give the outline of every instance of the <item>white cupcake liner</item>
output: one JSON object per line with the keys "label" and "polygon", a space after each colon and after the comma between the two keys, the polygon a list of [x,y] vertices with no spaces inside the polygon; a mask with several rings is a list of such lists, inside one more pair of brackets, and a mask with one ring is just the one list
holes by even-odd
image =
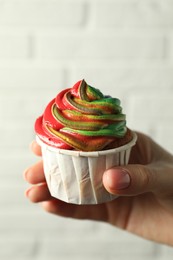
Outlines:
{"label": "white cupcake liner", "polygon": [[127,165],[129,160],[131,149],[135,144],[137,139],[137,135],[133,132],[133,139],[127,144],[118,148],[101,151],[91,152],[86,152],[60,149],[54,148],[44,143],[37,137],[37,143],[42,147],[42,152],[44,171],[49,190],[52,196],[66,202],[76,204],[97,204],[112,200],[118,197],[107,192],[102,183],[102,177],[105,170],[110,168],[114,166]]}

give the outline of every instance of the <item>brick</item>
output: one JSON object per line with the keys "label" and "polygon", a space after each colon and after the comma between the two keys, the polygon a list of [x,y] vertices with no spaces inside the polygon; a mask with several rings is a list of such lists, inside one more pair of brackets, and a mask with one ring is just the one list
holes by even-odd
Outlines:
{"label": "brick", "polygon": [[45,65],[42,64],[44,63],[31,62],[27,61],[29,62],[20,63],[16,62],[17,63],[7,63],[6,65],[0,64],[0,81],[1,91],[6,88],[6,91],[12,91],[15,87],[16,91],[18,91],[23,89],[23,91],[27,91],[35,89],[35,91],[40,91],[36,92],[38,96],[38,94],[44,88],[50,89],[50,93],[53,87],[55,90],[57,86],[63,88],[64,81],[64,71],[65,71],[63,66],[60,67],[58,64],[51,65],[49,66],[47,61]]}
{"label": "brick", "polygon": [[[26,259],[32,259],[36,245],[38,246],[38,240],[36,234],[25,235],[21,236],[19,232],[14,233],[16,234],[9,232],[2,232],[3,239],[0,239],[0,243],[1,251],[0,256],[5,260],[11,259],[12,258],[16,260],[19,259],[19,260]],[[8,244],[8,248],[7,250],[7,246]]]}
{"label": "brick", "polygon": [[102,0],[97,3],[96,12],[96,25],[99,27],[137,27],[135,28],[144,27],[159,27],[157,28],[164,27],[169,27],[173,25],[173,2],[170,0],[161,1],[153,0],[142,1],[134,0],[127,1],[127,0],[123,1],[117,0],[116,1],[112,0]]}
{"label": "brick", "polygon": [[34,120],[28,119],[28,121],[25,125],[21,123],[21,119],[15,121],[15,125],[13,125],[6,121],[3,121],[3,124],[1,130],[0,140],[1,144],[1,148],[4,154],[13,155],[16,153],[19,155],[20,153],[24,153],[29,152],[28,150],[29,144],[35,139],[34,126],[35,118],[32,119]]}
{"label": "brick", "polygon": [[127,119],[128,124],[134,129],[145,133],[150,135],[157,142],[161,145],[166,149],[172,152],[173,143],[171,138],[172,134],[172,126],[170,122],[172,121],[172,114],[173,106],[172,99],[171,95],[172,91],[160,90],[155,91],[150,91],[150,94],[148,94],[148,91],[135,92],[129,96],[129,103],[127,107]]}
{"label": "brick", "polygon": [[0,218],[0,259],[27,260],[35,259],[40,260],[54,259],[71,260],[87,259],[111,260],[115,259],[124,260],[131,256],[133,260],[156,259],[165,260],[172,257],[172,250],[120,230],[106,224],[89,221],[72,220],[67,218],[62,218],[45,213],[40,207],[29,202],[24,195],[25,189],[30,186],[22,177],[23,170],[39,160],[29,149],[29,144],[35,136],[33,128],[35,118],[41,114],[48,101],[64,88],[72,86],[77,80],[85,78],[88,83],[100,89],[106,94],[110,94],[121,99],[124,111],[127,115],[127,119],[129,126],[149,134],[159,143],[172,152],[172,104],[171,100],[172,94],[173,71],[172,58],[172,32],[171,28],[173,24],[172,7],[172,0],[148,0],[144,1],[130,0],[73,0],[0,0],[0,115],[1,121],[0,136],[1,150],[0,154],[1,162],[0,203],[1,207]]}
{"label": "brick", "polygon": [[20,149],[26,149],[31,141],[35,138],[34,127],[35,119],[43,113],[44,109],[47,104],[62,88],[64,79],[63,74],[60,70],[56,69],[56,67],[52,68],[46,67],[38,67],[31,64],[30,66],[25,66],[17,68],[13,67],[9,68],[1,67],[0,72],[1,75],[0,80],[1,89],[0,92],[0,113],[1,119],[3,123],[1,129],[0,141],[4,151],[9,151],[10,148],[13,154],[14,151],[18,153]]}
{"label": "brick", "polygon": [[[87,232],[83,237],[79,239],[79,236],[73,232],[74,242],[72,236],[70,239],[68,236],[64,237],[59,232],[48,232],[40,231],[37,229],[31,234],[25,230],[25,233],[18,231],[18,238],[13,234],[9,232],[2,232],[4,239],[0,243],[3,249],[5,245],[4,241],[7,241],[10,249],[7,253],[4,249],[0,252],[2,256],[7,256],[10,258],[11,255],[18,256],[18,260],[20,256],[27,257],[24,259],[47,259],[47,257],[53,259],[58,256],[62,259],[95,259],[92,257],[96,256],[96,259],[110,259],[118,255],[118,251],[119,243],[111,243],[106,240],[102,242],[97,237],[97,241],[93,240],[90,242],[86,240]],[[119,254],[121,259],[125,259],[127,251],[125,249],[123,254]],[[140,256],[132,250],[131,252],[134,257]],[[145,254],[145,257],[149,258],[149,254]],[[149,252],[151,248],[147,248],[147,252]],[[137,243],[138,247],[141,243]],[[69,228],[69,233],[71,230]],[[27,236],[25,240],[24,238]],[[85,247],[83,246],[85,243]],[[107,249],[105,252],[105,248]]]}
{"label": "brick", "polygon": [[[100,255],[98,254],[93,256],[91,255],[87,256],[82,254],[73,255],[69,256],[70,255],[61,256],[61,259],[68,260],[89,260],[87,259],[94,260],[114,260],[115,258],[115,256],[111,256],[107,254],[103,253],[105,254],[102,253],[102,256],[100,253]],[[40,257],[36,259],[38,260],[47,260],[48,255],[47,257],[46,255],[46,257],[42,255],[41,257],[40,255]],[[125,260],[126,258],[120,254],[119,253],[118,258],[120,260]],[[56,255],[52,256],[51,255],[51,260],[57,260],[57,259]],[[140,256],[140,260],[146,260],[146,257]],[[139,259],[139,255],[138,257],[133,257],[134,260],[138,260]],[[153,257],[147,257],[148,260],[153,260]],[[167,258],[163,259],[166,260],[166,259]]]}
{"label": "brick", "polygon": [[[4,95],[6,96],[1,95],[0,100],[0,115],[2,120],[7,121],[7,125],[11,125],[15,126],[17,122],[22,125],[25,125],[29,126],[29,121],[33,120],[34,117],[42,114],[45,108],[45,107],[49,102],[49,101],[53,99],[60,90],[61,89],[57,88],[57,93],[56,90],[53,97],[53,92],[54,88],[52,88],[49,92],[49,88],[45,89],[41,89],[38,87],[39,88],[34,90],[29,95],[29,92],[31,92],[31,89],[25,90],[25,88],[22,90],[18,89],[20,88],[15,89],[16,94],[13,94],[13,92],[9,93],[9,95]],[[7,105],[6,113],[4,113],[4,109],[6,108]],[[12,110],[16,112],[12,115]],[[24,123],[22,124],[21,119]],[[40,94],[40,90],[41,92],[41,97]]]}
{"label": "brick", "polygon": [[83,61],[77,62],[71,67],[71,71],[70,82],[75,82],[76,79],[85,78],[87,82],[94,86],[98,88],[102,91],[118,97],[123,97],[126,101],[131,92],[140,91],[144,89],[149,90],[155,90],[160,89],[164,90],[171,91],[172,87],[173,77],[172,69],[173,71],[173,65],[162,62],[124,62],[108,62],[104,60],[99,62],[91,61]]}
{"label": "brick", "polygon": [[[87,259],[94,260],[106,260],[105,256],[101,255],[103,256],[99,255],[101,256],[96,255],[98,256],[94,255],[95,256],[89,255],[90,256],[86,255],[85,256],[82,254],[78,254],[76,251],[76,254],[70,255],[69,254],[61,255],[61,259],[68,260],[89,260]],[[46,256],[41,255],[37,260],[47,260],[47,257],[49,256],[44,257]],[[51,260],[57,260],[56,254],[55,254],[51,256]],[[110,258],[107,258],[107,260],[110,260]]]}
{"label": "brick", "polygon": [[95,60],[102,59],[106,60],[121,59],[162,59],[165,54],[165,40],[163,35],[149,34],[143,34],[140,32],[126,33],[122,34],[122,33],[113,32],[109,33],[105,31],[99,32],[94,32],[69,34],[63,33],[56,34],[56,32],[47,34],[43,33],[38,34],[36,38],[36,50],[35,48],[36,57],[43,59],[60,59]]}
{"label": "brick", "polygon": [[21,27],[26,26],[33,27],[58,26],[65,26],[74,27],[83,25],[84,21],[85,13],[85,1],[76,0],[72,2],[69,0],[61,0],[57,1],[53,0],[43,0],[45,1],[37,0],[24,0],[26,1],[16,0],[11,1],[9,0],[4,1],[0,0],[0,26],[17,26]]}
{"label": "brick", "polygon": [[[21,185],[25,184],[25,182],[22,175],[23,172],[28,166],[33,164],[37,162],[40,159],[36,156],[34,156],[29,147],[29,144],[26,148],[25,146],[25,150],[22,154],[22,150],[20,155],[19,157],[18,153],[13,154],[13,152],[9,151],[8,156],[7,158],[6,153],[1,153],[1,163],[2,169],[4,169],[6,170],[6,174],[5,175],[3,171],[0,171],[0,173],[1,179],[5,187],[10,179],[11,181],[11,182],[16,184]],[[18,167],[14,170],[14,161]],[[17,175],[17,179],[16,177]]]}
{"label": "brick", "polygon": [[[29,204],[28,200],[23,196],[25,195],[22,196],[23,200],[23,202],[19,196],[13,194],[16,198],[16,200],[19,199],[21,206],[18,203],[14,208],[13,203],[15,204],[17,202],[14,200],[11,201],[11,209],[8,203],[7,207],[1,215],[1,221],[0,226],[2,231],[4,231],[4,227],[9,233],[10,231],[15,232],[16,230],[20,231],[21,235],[25,235],[22,233],[27,232],[29,234],[33,232],[34,234],[34,229],[38,231],[39,230],[41,230],[54,233],[53,232],[56,226],[59,230],[63,231],[61,230],[58,220],[46,218],[44,213],[39,206],[34,206],[34,204]],[[49,223],[49,226],[46,227],[46,223]],[[76,229],[79,233],[81,231],[77,229]],[[17,227],[16,223],[18,223]],[[24,203],[25,200],[25,205]]]}
{"label": "brick", "polygon": [[168,57],[169,55],[168,59],[169,57],[172,61],[173,59],[173,32],[171,29],[171,32],[168,39],[169,39],[168,42],[167,50],[168,52]]}
{"label": "brick", "polygon": [[[135,115],[136,118],[140,118],[144,120],[150,120],[154,121],[153,118],[157,121],[159,120],[163,123],[169,121],[172,117],[173,106],[172,97],[162,91],[159,92],[157,89],[157,96],[154,91],[149,94],[148,93],[143,91],[144,92],[136,93],[132,94],[132,97],[129,97],[129,114],[133,116]],[[131,107],[131,112],[130,110]]]}
{"label": "brick", "polygon": [[[99,238],[96,233],[94,234],[86,235],[82,236],[82,240],[80,242],[77,234],[72,237],[66,238],[65,240],[61,239],[60,244],[56,243],[57,241],[51,237],[45,237],[43,241],[42,256],[51,256],[56,255],[58,251],[59,254],[64,256],[67,255],[67,257],[71,255],[83,255],[88,256],[89,259],[94,255],[102,257],[109,257],[114,256],[114,260],[118,255],[120,255],[126,258],[129,254],[138,257],[142,254],[146,256],[145,257],[153,255],[153,243],[148,243],[142,242],[138,239],[134,241],[131,235],[132,241],[129,245],[128,242],[117,241],[119,239],[114,240],[115,237],[110,237],[107,232],[105,239]],[[65,245],[68,245],[68,253],[64,252]],[[76,252],[75,245],[78,244],[78,248]],[[112,238],[112,242],[108,238]],[[126,245],[126,250],[123,249]],[[85,244],[85,247],[81,246]],[[104,251],[106,247],[106,252]]]}
{"label": "brick", "polygon": [[[11,209],[11,211],[13,210],[14,212],[17,208],[18,209],[20,213],[20,207],[26,208],[25,207],[27,202],[25,197],[24,196],[24,185],[22,186],[16,185],[14,181],[12,185],[9,185],[12,183],[9,178],[8,186],[3,187],[1,186],[0,185],[1,189],[0,196],[1,194],[0,202],[3,208]],[[1,216],[2,220],[3,218],[3,223],[7,221]],[[3,194],[8,194],[8,196],[5,196],[4,198]],[[16,208],[15,208],[11,205],[15,205]],[[15,174],[14,170],[12,174]],[[15,225],[14,223],[11,225]],[[17,175],[16,178],[17,180]],[[3,229],[3,224],[2,227]],[[25,187],[26,189],[26,186]],[[7,218],[7,215],[6,216]]]}
{"label": "brick", "polygon": [[[120,255],[122,259],[127,257],[129,254],[134,256],[136,259],[142,255],[148,258],[154,255],[155,249],[155,245],[152,243],[111,227],[109,225],[105,225],[103,234],[99,231],[103,224],[99,225],[95,223],[87,221],[77,221],[59,218],[48,215],[44,215],[40,212],[38,215],[38,210],[34,210],[29,212],[24,210],[19,214],[18,209],[12,214],[5,218],[8,224],[8,229],[1,228],[1,233],[3,236],[3,240],[0,240],[0,244],[3,248],[8,242],[8,246],[12,249],[8,252],[8,257],[12,254],[21,258],[24,254],[32,259],[37,256],[39,260],[48,257],[52,259],[56,256],[61,256],[61,259],[68,259],[71,255],[79,257],[83,255],[89,258],[95,256],[95,255],[101,259],[108,259]],[[3,256],[7,253],[3,249],[0,254]],[[16,219],[20,224],[17,228],[16,224]],[[127,250],[123,250],[125,246]],[[73,236],[69,235],[73,233]],[[83,247],[84,243],[86,247]],[[76,245],[78,246],[76,251]],[[107,249],[105,253],[105,248]],[[5,214],[3,214],[4,218]],[[25,249],[27,245],[27,249]]]}
{"label": "brick", "polygon": [[29,54],[29,48],[28,39],[27,35],[25,36],[14,34],[13,32],[9,33],[1,33],[0,31],[0,58],[3,59],[24,59],[28,58]]}
{"label": "brick", "polygon": [[19,122],[21,122],[21,118],[20,120],[16,121],[14,126],[7,125],[7,122],[3,122],[3,125],[1,129],[1,133],[0,137],[1,147],[3,151],[3,153],[8,154],[6,153],[10,154],[8,155],[16,153],[19,154],[23,152],[26,153],[27,150],[28,152],[28,147],[31,142],[35,139],[34,126],[34,121],[36,120],[28,120],[27,124],[25,125],[23,125]]}

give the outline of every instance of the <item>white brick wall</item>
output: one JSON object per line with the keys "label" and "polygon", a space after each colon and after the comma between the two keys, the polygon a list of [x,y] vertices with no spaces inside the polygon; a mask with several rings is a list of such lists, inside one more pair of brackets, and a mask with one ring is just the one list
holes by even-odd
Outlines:
{"label": "white brick wall", "polygon": [[[165,38],[163,34],[159,35],[158,34],[154,35],[150,33],[145,33],[138,31],[130,32],[130,33],[117,30],[111,30],[85,31],[77,31],[60,32],[57,36],[56,31],[49,32],[45,32],[40,34],[36,38],[36,49],[37,57],[43,59],[80,59],[84,60],[99,59],[103,59],[107,60],[112,59],[145,59],[149,58],[154,59],[160,59],[164,57],[165,53]],[[58,44],[61,47],[57,48]]]}
{"label": "white brick wall", "polygon": [[173,124],[173,43],[173,1],[169,0],[28,0],[0,0],[0,164],[0,259],[7,260],[34,260],[74,259],[125,260],[130,259],[137,260],[152,259],[165,260],[172,259],[173,249],[168,247],[155,244],[104,224],[87,221],[78,221],[60,218],[44,213],[39,207],[28,202],[23,195],[27,185],[22,178],[23,169],[37,160],[28,149],[28,145],[34,137],[33,126],[35,118],[40,114],[48,101],[60,90],[71,85],[81,78],[85,78],[89,83],[107,93],[122,99],[124,110],[127,115],[128,123],[130,127],[147,133],[153,136],[159,143],[172,152],[173,148],[172,134]]}

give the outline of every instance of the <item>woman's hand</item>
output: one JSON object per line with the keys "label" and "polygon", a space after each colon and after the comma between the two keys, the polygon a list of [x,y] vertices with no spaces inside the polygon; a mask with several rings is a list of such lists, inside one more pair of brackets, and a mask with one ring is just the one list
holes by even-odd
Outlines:
{"label": "woman's hand", "polygon": [[[43,208],[48,212],[56,214],[60,216],[81,219],[88,219],[107,222],[117,227],[121,228],[152,241],[168,244],[173,246],[173,163],[173,156],[166,151],[152,140],[148,137],[142,134],[138,133],[138,140],[136,145],[132,150],[129,165],[121,167],[112,168],[106,171],[103,176],[103,183],[105,187],[110,193],[120,195],[117,199],[103,204],[93,205],[77,205],[69,204],[53,198],[50,194],[44,177],[42,160],[25,170],[25,178],[32,186],[26,192],[26,196],[33,202],[40,202]],[[31,146],[32,150],[36,155],[41,156],[41,149],[34,141]]]}

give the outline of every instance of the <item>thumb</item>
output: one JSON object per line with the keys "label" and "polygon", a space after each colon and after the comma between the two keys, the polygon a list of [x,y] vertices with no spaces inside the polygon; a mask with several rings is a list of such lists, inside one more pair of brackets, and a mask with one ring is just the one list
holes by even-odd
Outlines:
{"label": "thumb", "polygon": [[103,184],[107,191],[112,194],[127,195],[134,195],[141,194],[145,192],[151,191],[154,185],[154,171],[149,166],[141,165],[126,165],[128,166],[118,167],[112,168],[105,171],[103,175]]}

